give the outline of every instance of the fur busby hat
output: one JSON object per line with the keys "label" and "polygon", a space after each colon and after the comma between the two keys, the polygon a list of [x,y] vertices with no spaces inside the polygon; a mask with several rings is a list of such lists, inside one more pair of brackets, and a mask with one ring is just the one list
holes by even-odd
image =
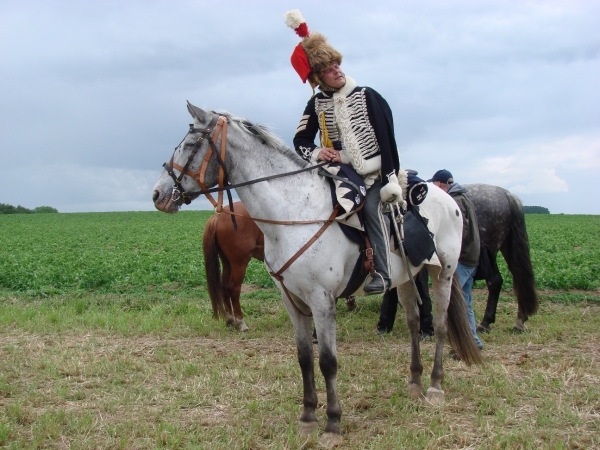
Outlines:
{"label": "fur busby hat", "polygon": [[327,42],[326,37],[319,33],[315,32],[310,33],[306,23],[300,11],[296,9],[285,13],[285,24],[293,30],[303,39],[295,48],[291,56],[291,61],[292,65],[304,83],[308,80],[313,88],[321,84],[320,77],[323,72],[333,63],[341,64],[343,56]]}

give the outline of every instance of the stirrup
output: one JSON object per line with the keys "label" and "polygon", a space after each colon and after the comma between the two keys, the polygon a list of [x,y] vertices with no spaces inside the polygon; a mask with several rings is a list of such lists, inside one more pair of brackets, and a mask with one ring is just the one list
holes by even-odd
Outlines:
{"label": "stirrup", "polygon": [[363,286],[363,289],[366,295],[372,295],[385,293],[388,289],[390,283],[385,280],[382,275],[377,272],[373,272],[369,274],[371,277],[371,281]]}

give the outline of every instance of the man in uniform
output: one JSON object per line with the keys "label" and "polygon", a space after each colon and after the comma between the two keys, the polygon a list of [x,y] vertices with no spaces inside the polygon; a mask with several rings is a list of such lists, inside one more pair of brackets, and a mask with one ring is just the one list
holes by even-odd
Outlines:
{"label": "man in uniform", "polygon": [[[392,203],[403,202],[403,190],[401,186],[406,187],[407,173],[400,170],[399,158],[395,140],[392,113],[387,101],[372,88],[358,86],[353,79],[345,75],[341,68],[342,55],[328,43],[325,37],[319,33],[309,31],[299,10],[286,12],[286,23],[303,39],[294,50],[290,61],[304,83],[308,80],[312,88],[318,87],[319,92],[308,101],[294,137],[294,146],[297,153],[306,160],[316,163],[320,161],[350,164],[363,179],[367,188],[364,211],[365,227],[373,248],[375,271],[364,288],[365,294],[381,294],[389,289],[391,282],[389,237],[386,232],[388,219],[383,213],[381,203]],[[316,134],[320,132],[320,144],[315,144]]]}

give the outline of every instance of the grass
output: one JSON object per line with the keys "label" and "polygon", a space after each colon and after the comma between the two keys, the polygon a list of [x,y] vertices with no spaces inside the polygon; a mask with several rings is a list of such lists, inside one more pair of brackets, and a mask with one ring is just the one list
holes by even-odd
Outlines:
{"label": "grass", "polygon": [[[213,320],[204,288],[130,294],[75,293],[45,298],[6,291],[0,292],[0,448],[19,449],[41,448],[114,449],[180,448],[185,449],[280,449],[317,448],[318,437],[302,437],[297,434],[297,420],[301,410],[302,386],[291,325],[277,291],[246,286],[242,302],[250,333],[241,333]],[[600,305],[598,292],[570,293],[545,291],[539,313],[529,319],[527,334],[514,334],[510,331],[516,316],[516,303],[510,294],[502,295],[493,332],[483,335],[486,365],[473,367],[445,358],[446,405],[435,409],[407,397],[408,362],[408,334],[403,319],[399,316],[393,333],[382,338],[374,334],[379,305],[378,298],[359,298],[357,310],[349,312],[341,301],[338,306],[338,386],[343,410],[342,425],[343,449],[434,448],[592,448],[600,446]],[[432,365],[433,342],[423,342],[422,351],[426,375]],[[324,426],[324,381],[317,373],[320,424]],[[476,290],[476,315],[483,316],[485,292]]]}
{"label": "grass", "polygon": [[[0,448],[15,449],[228,449],[278,449],[317,448],[318,437],[301,437],[297,431],[302,399],[302,385],[291,324],[263,264],[253,260],[247,272],[242,305],[250,333],[240,333],[213,319],[206,291],[200,237],[210,212],[190,211],[171,216],[156,212],[0,215]],[[357,310],[349,312],[341,301],[338,307],[338,386],[342,407],[343,449],[434,448],[600,448],[600,252],[596,244],[600,233],[600,216],[526,215],[532,258],[541,300],[540,311],[528,321],[528,333],[512,334],[517,305],[510,289],[512,280],[501,257],[499,263],[505,281],[492,333],[483,335],[485,365],[471,368],[446,357],[444,386],[447,401],[443,408],[433,408],[407,397],[409,356],[407,327],[399,317],[394,332],[382,338],[373,334],[380,306],[379,298],[359,298]],[[324,380],[317,374],[320,426],[325,420]],[[422,355],[426,373],[431,370],[433,342],[423,342]],[[483,317],[485,291],[475,290],[476,317]]]}

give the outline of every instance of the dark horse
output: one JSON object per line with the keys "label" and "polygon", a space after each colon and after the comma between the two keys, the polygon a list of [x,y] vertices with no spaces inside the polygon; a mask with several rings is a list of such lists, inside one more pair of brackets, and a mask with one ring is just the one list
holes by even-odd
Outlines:
{"label": "dark horse", "polygon": [[491,331],[490,325],[495,322],[496,311],[503,280],[498,268],[496,260],[498,252],[501,252],[513,277],[513,288],[517,298],[518,308],[517,319],[513,329],[520,332],[525,331],[525,323],[531,315],[535,314],[539,305],[530,253],[523,208],[520,200],[514,195],[501,187],[485,184],[468,184],[466,194],[474,204],[480,231],[480,237],[488,251],[491,269],[491,273],[487,277],[488,298],[484,317],[476,331]]}
{"label": "dark horse", "polygon": [[[216,319],[223,318],[229,326],[233,326],[242,331],[248,330],[243,318],[239,300],[242,285],[249,262],[253,257],[264,262],[264,236],[253,220],[249,219],[249,215],[242,202],[234,202],[233,207],[236,216],[237,230],[234,229],[230,215],[226,213],[215,214],[206,223],[203,235],[203,247],[208,291],[213,309],[213,315]],[[220,268],[219,259],[222,265],[222,273]],[[229,210],[227,206],[223,209]]]}

